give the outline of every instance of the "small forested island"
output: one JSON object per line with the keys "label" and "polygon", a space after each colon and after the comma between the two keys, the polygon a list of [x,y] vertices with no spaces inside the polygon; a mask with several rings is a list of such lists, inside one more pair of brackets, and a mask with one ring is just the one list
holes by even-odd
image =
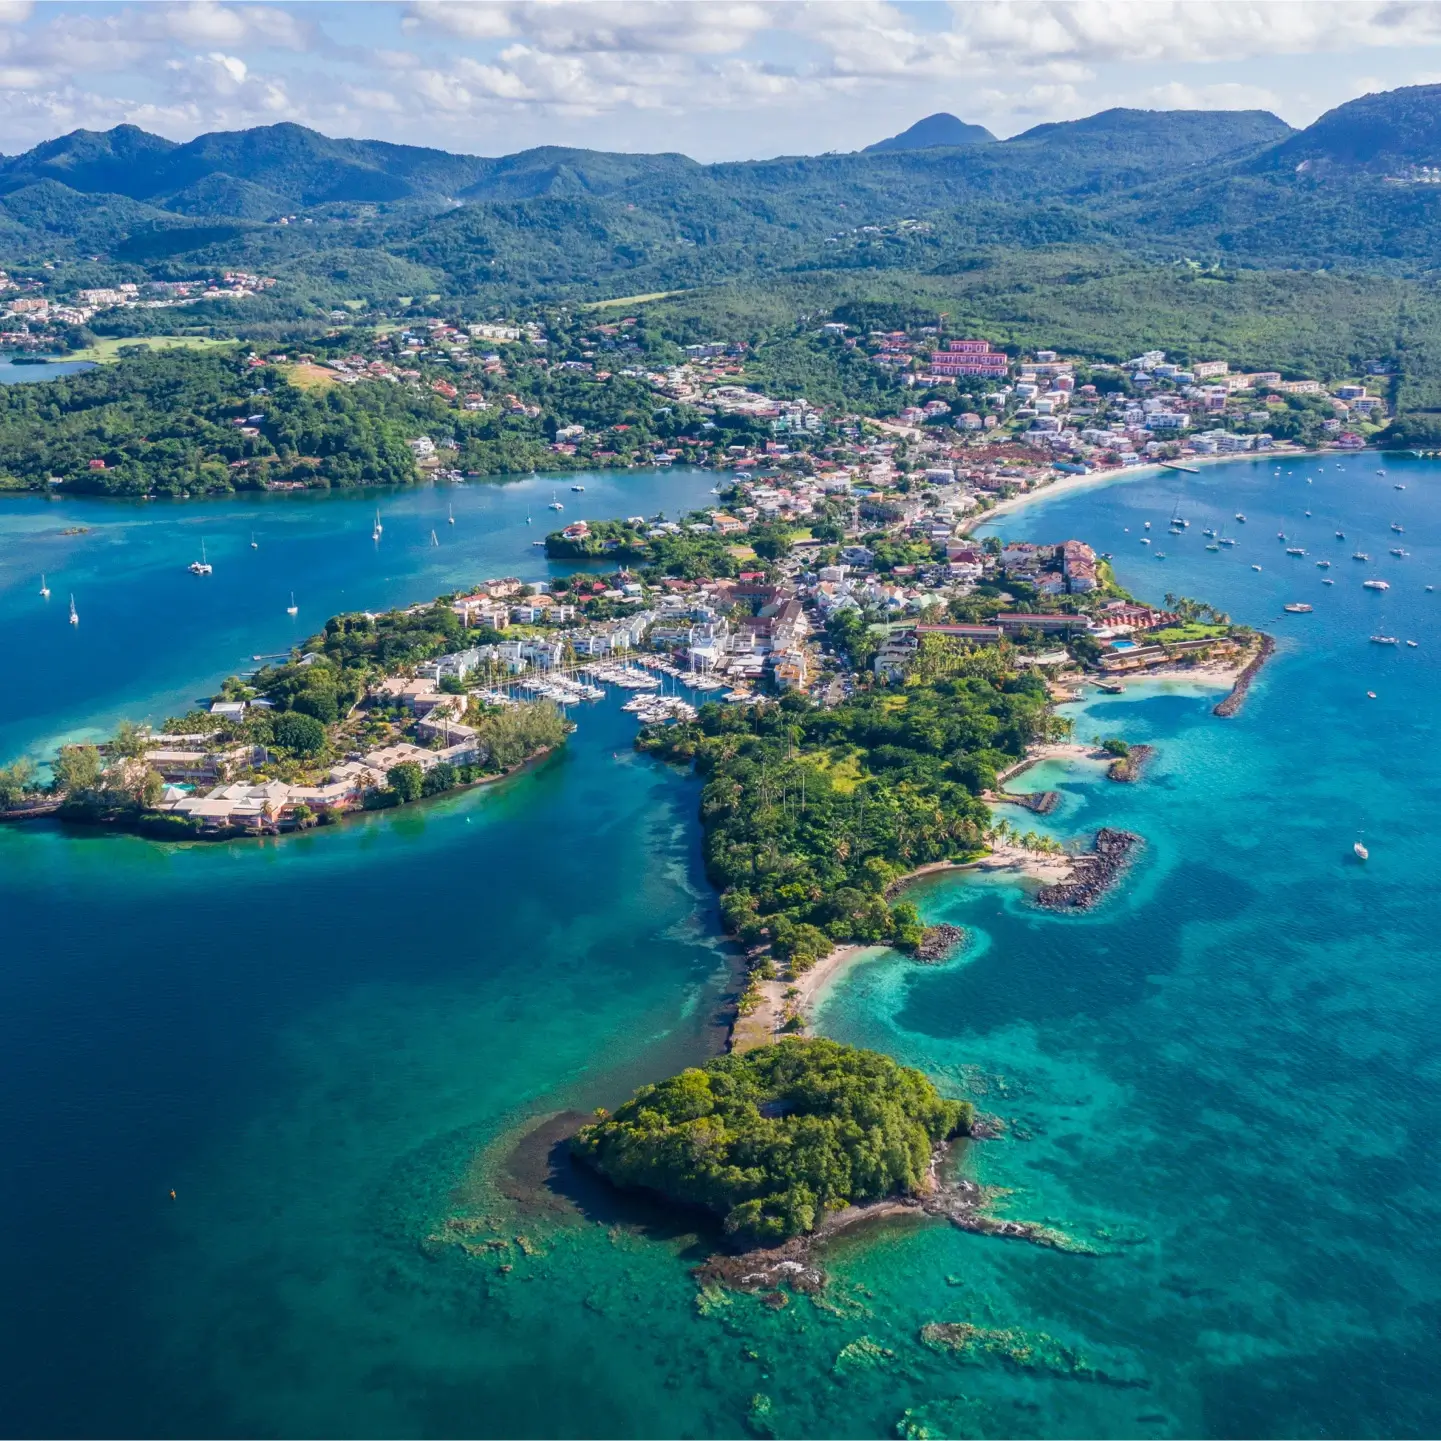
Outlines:
{"label": "small forested island", "polygon": [[719,1218],[728,1237],[739,1246],[772,1246],[817,1229],[826,1217],[848,1207],[925,1193],[935,1185],[933,1162],[936,1145],[968,1130],[975,1112],[968,1101],[944,1099],[922,1073],[878,1053],[824,1040],[791,1040],[742,1055],[728,1055],[641,1090],[612,1114],[602,1112],[572,1140],[574,1153],[619,1187],[647,1189],[673,1202],[705,1208]]}

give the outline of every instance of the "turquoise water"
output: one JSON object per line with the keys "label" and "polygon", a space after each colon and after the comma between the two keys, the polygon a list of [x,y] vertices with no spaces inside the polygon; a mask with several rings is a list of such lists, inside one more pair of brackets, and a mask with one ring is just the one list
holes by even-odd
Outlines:
{"label": "turquoise water", "polygon": [[[7,1434],[894,1435],[899,1423],[957,1436],[1435,1434],[1441,1421],[1432,1350],[1441,1279],[1436,1240],[1437,1023],[1434,744],[1441,528],[1434,465],[1354,457],[1283,471],[1241,463],[1086,492],[1007,519],[1004,534],[1092,540],[1137,594],[1190,593],[1277,632],[1283,645],[1235,720],[1212,718],[1213,691],[1159,686],[1093,702],[1075,718],[1078,735],[1119,733],[1160,747],[1146,781],[1119,787],[1091,768],[1032,772],[1067,795],[1048,827],[1064,837],[1119,823],[1143,833],[1147,846],[1122,889],[1087,918],[1037,913],[1011,883],[937,879],[914,892],[928,917],[959,920],[972,936],[959,961],[930,969],[887,955],[849,971],[819,1017],[828,1034],[883,1046],[1007,1120],[1007,1138],[970,1149],[962,1166],[1010,1191],[1008,1214],[1056,1225],[1099,1254],[1069,1254],[931,1225],[881,1227],[831,1248],[829,1299],[771,1312],[749,1297],[702,1309],[687,1271],[705,1243],[537,1188],[546,1148],[510,1144],[537,1117],[614,1101],[635,1083],[707,1053],[729,972],[698,863],[694,782],[629,755],[630,724],[613,701],[585,711],[569,751],[510,785],[304,837],[210,850],[30,829],[0,832],[0,1075],[0,1283],[6,1295],[0,1422]],[[27,745],[114,711],[128,694],[162,696],[210,672],[199,637],[208,625],[220,648],[268,650],[269,607],[246,630],[212,614],[177,664],[132,683],[121,664],[11,724]],[[918,1342],[928,1320],[1049,1335],[1036,1368],[938,1355]],[[393,589],[360,605],[423,594],[431,576],[361,571],[337,587]],[[1135,543],[1146,518],[1161,532],[1178,496],[1193,526],[1155,562]],[[1242,509],[1250,518],[1234,553],[1206,554],[1199,529]],[[66,653],[39,648],[37,685],[72,686]],[[1405,525],[1406,560],[1387,557],[1392,519]],[[1368,645],[1377,629],[1419,641],[1417,649]],[[1363,574],[1393,580],[1384,596],[1360,589]],[[1331,588],[1311,562],[1336,550]],[[1279,528],[1313,553],[1286,558]]]}
{"label": "turquoise water", "polygon": [[[337,612],[408,604],[500,574],[532,579],[588,568],[569,562],[552,566],[533,543],[566,519],[664,511],[672,517],[710,501],[713,473],[680,469],[611,471],[380,492],[243,495],[223,500],[105,500],[20,496],[0,498],[0,612],[6,667],[6,704],[0,708],[0,756],[9,757],[67,739],[107,734],[120,716],[156,718],[184,709],[229,674],[254,668],[253,655],[287,651]],[[214,571],[208,578],[187,572],[203,546]],[[80,625],[68,625],[68,597],[74,595]],[[380,542],[371,539],[377,509],[384,525]],[[553,496],[566,508],[561,514],[548,509]],[[40,596],[42,574],[51,591],[48,601]],[[298,614],[286,614],[293,593]]]}

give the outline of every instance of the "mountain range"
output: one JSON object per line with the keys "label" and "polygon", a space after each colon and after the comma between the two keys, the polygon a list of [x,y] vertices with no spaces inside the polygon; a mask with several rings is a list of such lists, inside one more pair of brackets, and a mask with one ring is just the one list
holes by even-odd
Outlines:
{"label": "mountain range", "polygon": [[1093,243],[1152,259],[1192,258],[1240,265],[1426,272],[1441,264],[1440,189],[1429,167],[1441,167],[1441,85],[1370,95],[1336,108],[1300,132],[1266,111],[1105,111],[1081,120],[1041,125],[1004,141],[949,114],[934,115],[860,152],[705,165],[675,153],[625,154],[548,146],[490,159],[377,141],[333,139],[292,123],[208,135],[180,144],[127,125],[105,132],[77,131],[0,161],[0,259],[11,265],[81,261],[130,275],[172,275],[208,266],[261,268],[303,284],[359,293],[441,292],[545,296],[651,291],[782,271],[896,268],[942,273],[979,247]]}

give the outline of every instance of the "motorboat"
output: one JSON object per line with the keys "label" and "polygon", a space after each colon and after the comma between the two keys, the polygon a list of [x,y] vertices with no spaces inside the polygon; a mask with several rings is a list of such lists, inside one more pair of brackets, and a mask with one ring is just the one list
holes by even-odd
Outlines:
{"label": "motorboat", "polygon": [[1311,613],[1314,608],[1310,604],[1302,603],[1286,603],[1283,608],[1287,613],[1298,614]]}
{"label": "motorboat", "polygon": [[1287,547],[1286,554],[1293,556],[1305,556],[1306,552],[1303,548],[1297,547]]}
{"label": "motorboat", "polygon": [[1369,561],[1371,558],[1368,553],[1357,551],[1352,556],[1353,560],[1360,561]]}
{"label": "motorboat", "polygon": [[1375,644],[1393,646],[1398,644],[1397,638],[1393,636],[1379,635],[1373,635],[1368,639]]}
{"label": "motorboat", "polygon": [[1377,579],[1369,579],[1363,582],[1363,587],[1374,590],[1382,591],[1389,590],[1389,583],[1383,580]]}
{"label": "motorboat", "polygon": [[1329,560],[1318,560],[1316,563],[1317,567],[1325,569],[1330,567],[1331,563]]}
{"label": "motorboat", "polygon": [[1359,839],[1353,845],[1353,853],[1360,861],[1366,861],[1369,857],[1369,851]]}

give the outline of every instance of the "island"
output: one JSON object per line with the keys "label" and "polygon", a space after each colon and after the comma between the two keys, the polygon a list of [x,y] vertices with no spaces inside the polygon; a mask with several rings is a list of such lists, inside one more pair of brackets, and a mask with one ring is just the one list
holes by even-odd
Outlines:
{"label": "island", "polygon": [[817,1229],[827,1217],[849,1208],[930,1192],[937,1186],[937,1146],[968,1131],[975,1114],[969,1102],[944,1099],[925,1075],[876,1052],[821,1040],[793,1040],[746,1054],[725,1056],[640,1090],[612,1114],[602,1111],[572,1139],[573,1153],[619,1187],[654,1192],[669,1201],[710,1211],[738,1247],[771,1247]]}

